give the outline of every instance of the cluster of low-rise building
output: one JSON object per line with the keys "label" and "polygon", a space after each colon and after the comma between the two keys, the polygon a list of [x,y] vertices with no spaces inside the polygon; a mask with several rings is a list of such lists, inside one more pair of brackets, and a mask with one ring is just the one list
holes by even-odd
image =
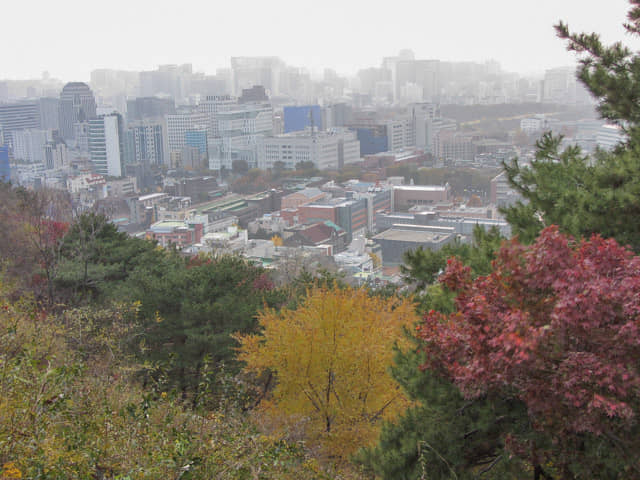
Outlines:
{"label": "cluster of low-rise building", "polygon": [[[406,251],[420,247],[437,250],[450,243],[469,241],[476,225],[498,228],[503,235],[509,236],[509,227],[498,214],[494,204],[478,207],[471,207],[455,203],[450,185],[405,185],[400,177],[380,181],[351,180],[344,182],[297,179],[296,187],[288,189],[272,189],[258,194],[242,195],[230,192],[211,177],[190,177],[168,181],[163,192],[140,194],[136,189],[135,178],[111,179],[91,172],[68,178],[68,188],[75,202],[82,203],[108,215],[120,229],[132,235],[156,241],[160,246],[177,249],[187,255],[202,253],[234,253],[244,255],[270,268],[278,268],[300,255],[344,272],[354,281],[388,281],[394,277]],[[494,201],[499,204],[503,190],[496,188]],[[499,176],[494,183],[501,185]]]}

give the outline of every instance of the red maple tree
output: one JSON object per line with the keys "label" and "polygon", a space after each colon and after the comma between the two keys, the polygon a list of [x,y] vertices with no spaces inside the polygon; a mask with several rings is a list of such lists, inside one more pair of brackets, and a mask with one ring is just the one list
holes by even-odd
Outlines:
{"label": "red maple tree", "polygon": [[[532,246],[523,246],[515,240],[503,244],[490,275],[472,280],[469,269],[452,257],[439,281],[457,293],[456,312],[448,316],[434,311],[429,312],[417,332],[429,359],[423,367],[441,372],[455,383],[468,398],[496,395],[525,402],[533,429],[546,433],[556,449],[585,433],[609,440],[625,456],[633,451],[633,432],[637,425],[640,400],[640,258],[613,240],[606,240],[596,235],[588,240],[577,241],[560,233],[556,226],[544,230]],[[526,446],[516,438],[511,439],[514,450]],[[637,459],[631,461],[631,468],[637,470],[640,466]]]}

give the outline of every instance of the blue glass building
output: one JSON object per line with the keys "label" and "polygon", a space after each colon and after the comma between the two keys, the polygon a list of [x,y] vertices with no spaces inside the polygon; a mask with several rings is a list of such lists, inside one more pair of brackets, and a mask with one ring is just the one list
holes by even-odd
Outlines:
{"label": "blue glass building", "polygon": [[361,156],[374,154],[388,151],[388,139],[386,127],[382,126],[372,126],[370,127],[356,127],[357,137],[360,143],[360,154]]}
{"label": "blue glass building", "polygon": [[187,130],[185,133],[185,145],[192,147],[196,147],[201,155],[207,155],[207,133],[205,129],[199,130]]}
{"label": "blue glass building", "polygon": [[322,130],[322,118],[321,107],[318,105],[308,105],[306,106],[286,106],[283,108],[284,124],[284,133],[287,133],[297,131],[304,131],[306,128],[311,126],[311,120],[313,117],[313,126],[318,128],[318,130]]}
{"label": "blue glass building", "polygon": [[0,181],[9,182],[10,180],[10,172],[9,155],[9,151],[8,146],[0,146]]}

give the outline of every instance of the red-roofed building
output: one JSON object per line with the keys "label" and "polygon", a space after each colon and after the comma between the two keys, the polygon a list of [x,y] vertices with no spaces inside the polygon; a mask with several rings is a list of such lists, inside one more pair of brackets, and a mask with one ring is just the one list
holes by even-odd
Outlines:
{"label": "red-roofed building", "polygon": [[160,246],[166,247],[172,244],[181,248],[197,243],[202,239],[204,228],[203,223],[191,223],[187,221],[161,221],[152,224],[146,233],[146,238],[152,240],[156,240]]}
{"label": "red-roofed building", "polygon": [[334,254],[346,249],[348,238],[347,232],[337,225],[329,221],[325,222],[319,222],[309,225],[299,226],[287,230],[284,239],[284,244],[291,247],[331,245]]}

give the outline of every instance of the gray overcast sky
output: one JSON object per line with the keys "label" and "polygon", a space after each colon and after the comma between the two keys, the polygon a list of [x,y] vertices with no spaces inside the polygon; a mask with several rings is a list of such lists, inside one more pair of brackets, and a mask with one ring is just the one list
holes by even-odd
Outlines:
{"label": "gray overcast sky", "polygon": [[39,77],[46,69],[52,76],[66,80],[88,80],[90,71],[97,68],[140,70],[151,69],[162,63],[193,63],[196,70],[214,74],[216,68],[229,66],[229,56],[270,55],[280,56],[287,64],[315,69],[335,68],[338,72],[352,74],[360,68],[379,65],[382,57],[396,54],[402,48],[413,49],[417,58],[435,58],[443,60],[498,60],[507,71],[532,72],[572,63],[573,56],[555,36],[552,25],[560,19],[567,21],[573,30],[600,32],[606,41],[630,40],[621,27],[628,9],[627,0],[428,0],[228,0],[2,0],[2,26],[0,30],[0,78]]}

